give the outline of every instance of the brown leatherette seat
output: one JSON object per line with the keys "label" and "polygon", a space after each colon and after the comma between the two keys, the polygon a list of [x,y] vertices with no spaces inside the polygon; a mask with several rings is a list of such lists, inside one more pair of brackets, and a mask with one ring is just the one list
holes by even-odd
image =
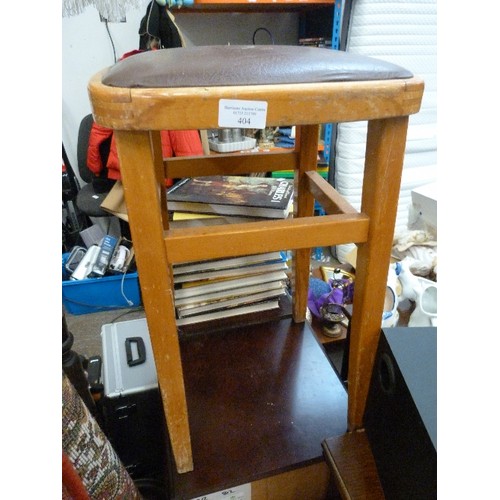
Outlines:
{"label": "brown leatherette seat", "polygon": [[139,88],[202,87],[243,85],[259,85],[384,80],[409,78],[413,76],[411,72],[399,66],[370,57],[347,54],[343,52],[325,48],[286,46],[208,46],[166,49],[141,53],[125,59],[112,66],[102,79],[103,84],[116,87]]}

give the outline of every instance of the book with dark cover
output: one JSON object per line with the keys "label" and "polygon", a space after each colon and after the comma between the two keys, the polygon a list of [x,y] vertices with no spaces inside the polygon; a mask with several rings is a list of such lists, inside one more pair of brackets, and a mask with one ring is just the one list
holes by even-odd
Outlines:
{"label": "book with dark cover", "polygon": [[170,188],[167,193],[168,210],[226,215],[235,215],[251,217],[276,218],[287,218],[290,212],[293,200],[293,180],[267,177],[233,176],[207,176],[201,177],[185,178]]}

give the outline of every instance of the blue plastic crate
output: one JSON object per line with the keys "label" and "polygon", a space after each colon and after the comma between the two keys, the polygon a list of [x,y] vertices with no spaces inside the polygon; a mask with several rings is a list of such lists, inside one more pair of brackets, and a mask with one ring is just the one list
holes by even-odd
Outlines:
{"label": "blue plastic crate", "polygon": [[[64,267],[65,259],[70,254],[63,254],[63,270],[62,293],[63,304],[67,312],[75,315],[79,315],[118,309],[138,306],[142,304],[138,276],[137,272],[116,275],[97,278],[89,278],[82,280],[65,280],[66,273]],[[127,298],[131,303],[127,303]]]}

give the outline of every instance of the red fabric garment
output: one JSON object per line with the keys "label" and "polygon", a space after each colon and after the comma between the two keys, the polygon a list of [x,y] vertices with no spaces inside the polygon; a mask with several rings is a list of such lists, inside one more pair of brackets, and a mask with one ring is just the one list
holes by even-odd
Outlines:
{"label": "red fabric garment", "polygon": [[[114,135],[112,130],[99,125],[94,122],[91,129],[87,152],[87,166],[95,175],[99,176],[104,167],[99,149],[100,145]],[[107,163],[111,163],[109,157]],[[116,156],[116,148],[114,153]],[[111,158],[111,151],[110,156]]]}
{"label": "red fabric garment", "polygon": [[161,131],[162,147],[163,157],[166,158],[172,157],[195,156],[203,155],[203,149],[199,132],[195,130],[177,130],[175,131]]}
{"label": "red fabric garment", "polygon": [[[121,180],[120,166],[116,149],[116,145],[112,130],[93,123],[90,135],[87,156],[87,166],[95,175],[99,176],[104,167],[107,167],[108,171],[107,178],[115,180]],[[203,148],[198,130],[180,130],[178,131],[161,131],[162,153],[164,158],[187,156],[198,156],[203,155]],[[110,151],[106,165],[103,165],[99,149],[100,145],[110,138],[111,137]],[[140,49],[130,51],[124,54],[120,59],[121,60],[145,51]],[[167,186],[172,184],[171,180],[166,180]]]}
{"label": "red fabric garment", "polygon": [[[116,145],[112,130],[94,123],[91,130],[87,154],[87,164],[89,169],[98,177],[105,166],[108,170],[107,178],[120,181],[121,177],[119,162],[116,149]],[[172,157],[191,156],[199,156],[203,154],[203,149],[200,137],[197,130],[180,130],[178,131],[161,131],[162,153],[164,158]],[[103,165],[99,149],[100,145],[111,137],[110,150],[106,165]]]}

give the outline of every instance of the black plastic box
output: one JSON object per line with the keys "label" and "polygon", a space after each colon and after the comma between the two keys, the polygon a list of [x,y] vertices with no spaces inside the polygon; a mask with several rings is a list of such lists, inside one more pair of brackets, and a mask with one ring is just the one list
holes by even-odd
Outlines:
{"label": "black plastic box", "polygon": [[104,394],[101,402],[106,434],[130,475],[134,480],[142,478],[156,478],[168,485],[169,465],[168,467],[169,448],[163,408],[146,320],[140,319],[103,325],[101,332],[103,351],[103,376]]}

